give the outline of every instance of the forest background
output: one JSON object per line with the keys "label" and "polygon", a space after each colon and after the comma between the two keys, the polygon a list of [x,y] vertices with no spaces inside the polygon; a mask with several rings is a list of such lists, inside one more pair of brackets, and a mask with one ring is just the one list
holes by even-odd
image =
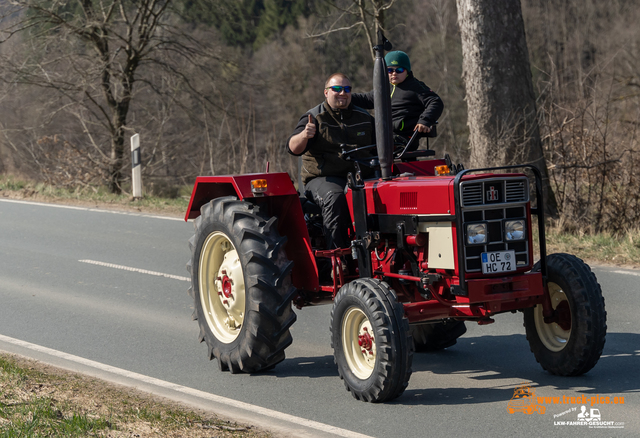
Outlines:
{"label": "forest background", "polygon": [[[455,0],[152,0],[103,2],[0,0],[0,174],[15,175],[73,189],[108,185],[116,191],[130,190],[128,151],[121,162],[113,161],[114,139],[122,154],[128,150],[128,138],[135,133],[141,134],[143,177],[148,194],[176,196],[181,186],[192,184],[196,176],[264,171],[269,161],[271,171],[286,171],[297,180],[297,160],[285,152],[284,145],[301,115],[322,100],[322,90],[327,76],[337,70],[351,76],[355,91],[370,91],[373,62],[367,32],[374,30],[374,7],[393,48],[410,54],[413,73],[441,96],[446,106],[438,126],[439,137],[429,144],[441,156],[447,152],[455,162],[467,163],[470,155],[462,66],[462,52]],[[636,227],[640,218],[640,148],[638,141],[640,114],[640,9],[639,1],[551,0],[521,0],[544,152],[560,213],[561,228],[622,234]],[[96,16],[89,16],[79,4],[94,4]],[[113,94],[105,93],[105,74],[110,74],[108,90]],[[150,15],[140,14],[140,5],[147,5]],[[42,11],[57,11],[43,20]],[[95,42],[109,40],[109,48]],[[114,163],[119,176],[113,180]]]}

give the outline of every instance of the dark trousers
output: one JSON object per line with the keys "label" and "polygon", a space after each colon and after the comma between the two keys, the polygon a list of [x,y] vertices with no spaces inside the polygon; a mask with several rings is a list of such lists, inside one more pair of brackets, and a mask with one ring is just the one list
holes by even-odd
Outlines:
{"label": "dark trousers", "polygon": [[322,210],[323,225],[325,237],[327,241],[327,249],[346,248],[350,246],[348,231],[352,227],[352,222],[345,194],[346,178],[334,177],[316,177],[309,181],[305,186],[305,190],[307,198],[311,198]]}

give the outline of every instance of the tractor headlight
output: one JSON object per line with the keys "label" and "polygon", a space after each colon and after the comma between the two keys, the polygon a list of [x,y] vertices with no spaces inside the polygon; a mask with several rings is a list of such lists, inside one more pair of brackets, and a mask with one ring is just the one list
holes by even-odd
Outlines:
{"label": "tractor headlight", "polygon": [[466,238],[468,244],[482,244],[487,242],[487,225],[484,223],[477,223],[475,224],[468,224],[466,227]]}
{"label": "tractor headlight", "polygon": [[511,241],[522,240],[525,238],[525,220],[522,219],[518,220],[513,220],[505,221],[504,226],[505,235],[507,241]]}

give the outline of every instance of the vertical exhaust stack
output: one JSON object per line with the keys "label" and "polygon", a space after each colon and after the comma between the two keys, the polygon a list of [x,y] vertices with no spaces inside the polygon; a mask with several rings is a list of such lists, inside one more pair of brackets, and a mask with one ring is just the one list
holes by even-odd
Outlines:
{"label": "vertical exhaust stack", "polygon": [[391,50],[392,46],[379,29],[378,34],[378,44],[374,46],[375,56],[373,76],[374,99],[375,115],[375,127],[377,150],[381,171],[382,179],[391,179],[392,175],[391,170],[393,159],[393,134],[392,129],[391,106],[390,88],[387,71],[386,63],[384,57],[384,52]]}

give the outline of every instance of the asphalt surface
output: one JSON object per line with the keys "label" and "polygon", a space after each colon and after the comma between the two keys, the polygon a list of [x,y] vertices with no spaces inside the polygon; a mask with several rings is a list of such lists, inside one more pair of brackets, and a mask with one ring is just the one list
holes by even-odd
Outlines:
{"label": "asphalt surface", "polygon": [[[584,376],[567,378],[549,375],[536,363],[525,338],[521,314],[498,315],[495,325],[483,326],[467,323],[468,331],[455,346],[439,353],[415,354],[409,387],[401,397],[388,404],[369,404],[354,400],[339,379],[329,340],[329,306],[301,309],[292,330],[294,342],[287,350],[287,359],[270,372],[254,375],[221,373],[216,362],[207,360],[206,346],[197,342],[198,325],[190,318],[194,307],[188,295],[185,264],[189,256],[187,241],[193,231],[192,223],[158,217],[69,208],[0,200],[0,350],[16,352],[71,368],[74,362],[79,370],[152,391],[211,409],[218,409],[223,414],[271,428],[277,435],[316,436],[459,436],[485,434],[496,436],[640,436],[640,328],[638,322],[640,272],[610,267],[593,267],[604,292],[608,317],[608,333],[603,355],[596,367]],[[507,413],[507,407],[516,387],[524,383],[534,388],[538,397],[548,397],[544,414]],[[587,401],[587,413],[599,414],[602,423],[578,422],[581,406],[576,399]],[[569,403],[553,404],[550,397],[564,397]]]}

